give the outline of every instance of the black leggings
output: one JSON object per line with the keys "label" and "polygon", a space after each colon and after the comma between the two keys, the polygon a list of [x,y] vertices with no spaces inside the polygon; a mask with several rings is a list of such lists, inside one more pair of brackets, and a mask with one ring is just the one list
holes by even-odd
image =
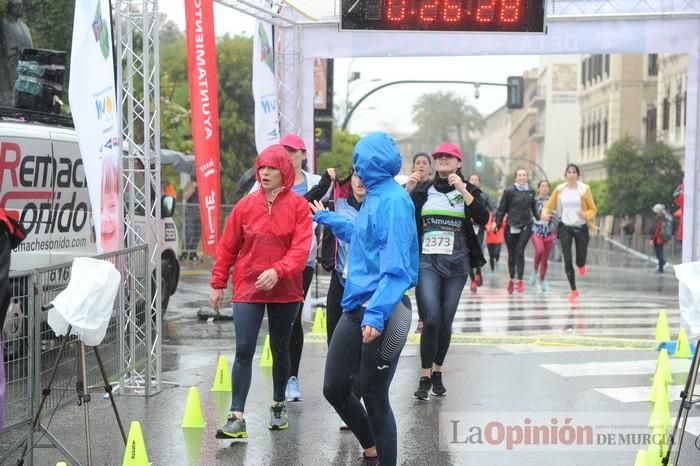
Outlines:
{"label": "black leggings", "polygon": [[580,226],[560,225],[558,231],[558,236],[562,251],[562,255],[564,259],[565,273],[570,284],[571,290],[576,290],[575,275],[572,260],[572,253],[571,251],[572,241],[575,242],[576,258],[576,263],[577,267],[583,267],[586,263],[589,238],[588,226],[584,225]]}
{"label": "black leggings", "polygon": [[327,323],[326,327],[328,345],[330,346],[331,338],[342,315],[342,309],[341,304],[344,288],[336,271],[335,270],[331,272],[331,279],[327,295],[326,308],[326,317]]}
{"label": "black leggings", "polygon": [[493,271],[497,262],[499,262],[500,258],[501,244],[487,244],[488,251],[489,255],[489,259],[491,270]]}
{"label": "black leggings", "polygon": [[508,265],[510,278],[513,279],[517,277],[518,280],[522,280],[524,271],[524,252],[530,239],[531,229],[529,225],[522,227],[520,232],[515,234],[510,232],[510,226],[506,226],[505,236],[505,240],[508,251]]}
{"label": "black leggings", "polygon": [[[364,307],[351,312],[343,313],[332,337],[326,362],[323,392],[325,397],[354,434],[364,449],[376,446],[381,466],[395,466],[397,459],[397,435],[395,418],[389,402],[389,387],[395,373],[399,358],[407,337],[411,322],[410,300],[405,296],[393,313],[380,336],[368,344],[363,343],[361,325],[364,314]],[[353,385],[359,375],[360,389],[364,405],[353,391]]]}
{"label": "black leggings", "polygon": [[466,276],[462,275],[451,277],[443,277],[432,269],[421,268],[419,274],[416,295],[417,302],[424,315],[424,324],[420,340],[421,368],[430,369],[434,364],[442,366],[451,341],[452,325],[463,289],[466,282]]}
{"label": "black leggings", "polygon": [[[231,411],[237,411],[244,412],[245,404],[251,383],[253,357],[255,352],[259,330],[263,319],[266,304],[260,303],[233,303],[233,311],[236,345],[235,359],[232,370],[232,398]],[[290,369],[289,341],[295,316],[298,309],[299,303],[267,303],[270,344],[273,361],[273,400],[277,402],[285,402],[285,391]]]}
{"label": "black leggings", "polygon": [[[303,301],[299,304],[299,308],[294,322],[289,347],[289,352],[291,360],[290,378],[292,376],[298,377],[299,368],[301,359],[304,342],[304,336],[302,324],[302,314],[304,303]],[[312,281],[315,268],[306,266],[303,272],[303,285],[304,299],[305,299]]]}

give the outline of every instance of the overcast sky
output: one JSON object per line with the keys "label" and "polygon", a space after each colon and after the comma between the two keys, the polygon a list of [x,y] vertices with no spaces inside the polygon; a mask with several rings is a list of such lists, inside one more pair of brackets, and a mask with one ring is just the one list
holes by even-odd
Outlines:
{"label": "overcast sky", "polygon": [[[520,75],[527,69],[537,66],[539,58],[535,56],[480,56],[472,57],[377,58],[337,59],[335,65],[335,102],[342,110],[345,98],[348,70],[360,72],[360,79],[350,84],[350,101],[356,101],[367,92],[380,84],[392,81],[409,79],[436,80],[458,80],[505,83],[508,75]],[[442,91],[452,91],[467,98],[483,115],[489,114],[505,103],[506,92],[504,87],[479,86],[480,99],[474,99],[474,86],[460,85],[411,84],[403,84],[383,89],[367,99],[355,112],[348,127],[352,132],[362,133],[378,129],[401,133],[410,133],[414,131],[411,115],[414,102],[423,93]],[[215,32],[217,36],[228,33],[250,35],[254,27],[254,19],[225,6],[214,3]],[[159,2],[159,10],[183,30],[185,26],[184,2],[180,1]]]}

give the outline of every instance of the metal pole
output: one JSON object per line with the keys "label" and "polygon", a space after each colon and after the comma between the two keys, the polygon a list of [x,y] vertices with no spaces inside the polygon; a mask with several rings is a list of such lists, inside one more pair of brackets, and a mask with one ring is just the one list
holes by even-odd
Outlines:
{"label": "metal pole", "polygon": [[82,386],[79,392],[79,397],[82,398],[83,407],[84,407],[85,430],[87,461],[88,466],[92,465],[90,430],[89,411],[90,396],[88,392],[87,394],[88,384],[86,362],[86,352],[84,343],[81,339],[80,344],[80,360],[81,368]]}
{"label": "metal pole", "polygon": [[347,126],[352,115],[362,102],[371,95],[380,90],[387,87],[400,84],[465,84],[479,86],[483,85],[492,86],[499,86],[508,87],[508,84],[502,83],[496,83],[476,81],[448,80],[402,80],[398,81],[394,81],[383,84],[371,90],[365,94],[351,107],[344,120],[341,127],[342,130],[346,130]]}

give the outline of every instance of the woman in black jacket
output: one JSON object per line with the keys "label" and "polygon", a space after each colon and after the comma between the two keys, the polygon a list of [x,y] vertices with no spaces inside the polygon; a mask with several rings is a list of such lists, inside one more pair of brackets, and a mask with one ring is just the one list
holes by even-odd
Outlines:
{"label": "woman in black jacket", "polygon": [[416,213],[416,223],[421,251],[416,297],[418,305],[423,315],[423,328],[420,341],[421,371],[419,386],[414,395],[416,399],[427,400],[431,386],[434,395],[444,396],[447,392],[442,382],[442,367],[451,339],[452,324],[467,277],[472,267],[480,267],[486,263],[472,225],[472,221],[482,226],[487,223],[489,216],[488,210],[481,203],[480,190],[464,180],[460,171],[463,157],[458,147],[452,144],[441,144],[432,155],[436,163],[433,184],[415,188],[411,193]]}
{"label": "woman in black jacket", "polygon": [[535,193],[528,184],[528,175],[526,169],[518,169],[515,174],[515,181],[513,185],[505,189],[495,218],[495,232],[506,215],[506,223],[505,240],[508,251],[508,263],[510,278],[507,287],[508,294],[513,294],[515,285],[514,281],[517,276],[517,292],[524,292],[523,276],[524,270],[524,252],[530,238],[533,223],[533,219],[539,219],[535,198]]}

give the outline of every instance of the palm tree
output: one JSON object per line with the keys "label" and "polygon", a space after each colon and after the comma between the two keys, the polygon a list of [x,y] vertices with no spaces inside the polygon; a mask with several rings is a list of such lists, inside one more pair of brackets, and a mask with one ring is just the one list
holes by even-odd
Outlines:
{"label": "palm tree", "polygon": [[484,126],[482,117],[474,106],[470,105],[464,98],[456,95],[452,92],[438,92],[420,95],[412,109],[413,121],[418,127],[414,137],[424,149],[430,151],[442,142],[451,141],[459,145],[465,155],[473,153],[476,143],[475,138]]}

